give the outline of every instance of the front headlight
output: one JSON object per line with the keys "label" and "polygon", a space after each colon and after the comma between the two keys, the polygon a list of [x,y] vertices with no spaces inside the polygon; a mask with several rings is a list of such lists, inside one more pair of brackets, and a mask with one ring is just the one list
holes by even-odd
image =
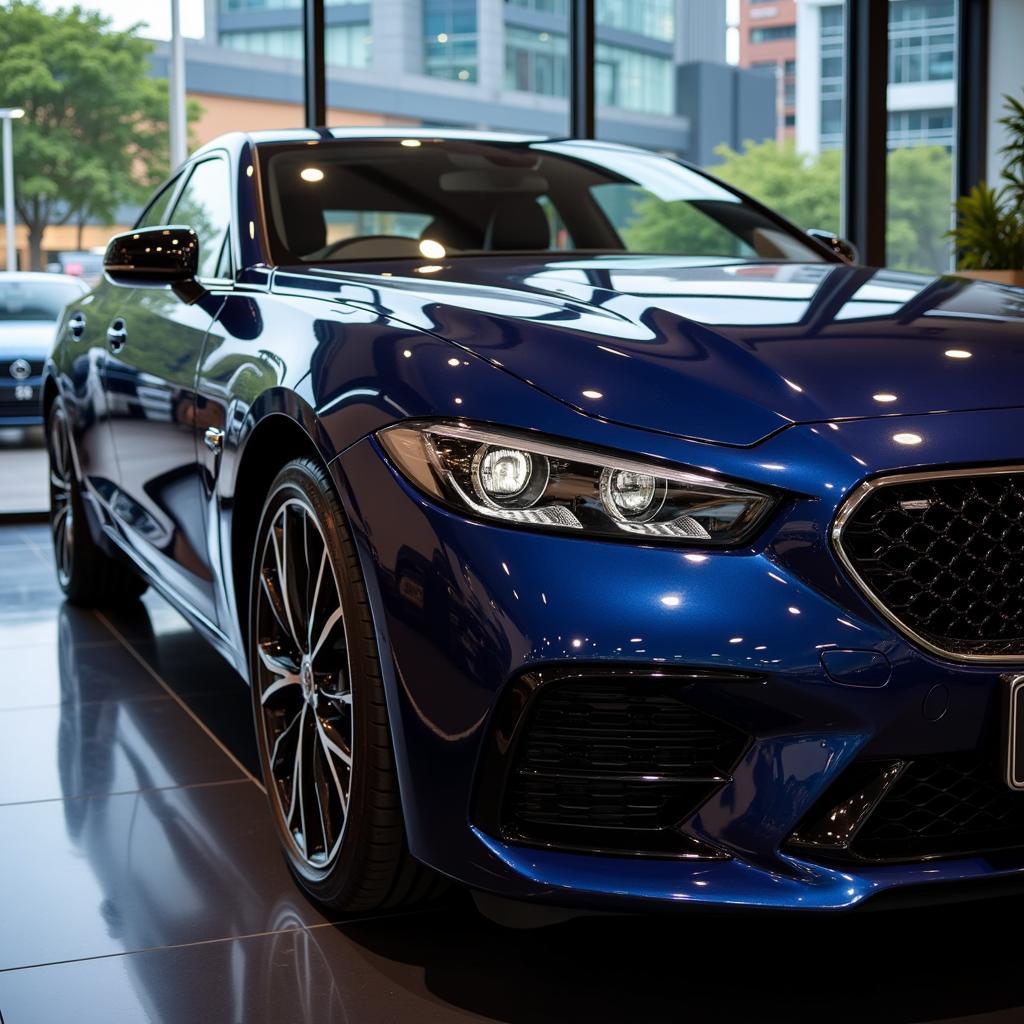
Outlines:
{"label": "front headlight", "polygon": [[701,546],[738,544],[753,533],[776,502],[772,495],[692,472],[574,448],[509,433],[451,423],[399,424],[376,434],[385,451],[411,483],[430,496],[458,510],[512,525],[575,531],[588,535],[693,544]]}

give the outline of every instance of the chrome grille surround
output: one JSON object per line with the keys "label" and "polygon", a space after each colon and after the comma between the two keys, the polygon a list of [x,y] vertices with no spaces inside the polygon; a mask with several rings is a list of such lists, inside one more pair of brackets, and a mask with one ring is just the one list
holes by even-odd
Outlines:
{"label": "chrome grille surround", "polygon": [[963,663],[982,664],[1024,664],[1024,643],[1011,651],[987,652],[982,653],[954,649],[924,635],[891,610],[862,574],[844,546],[844,534],[859,509],[880,490],[901,485],[1004,476],[1020,476],[1024,482],[1024,464],[936,470],[887,475],[866,481],[851,491],[839,509],[831,529],[831,540],[837,558],[862,595],[894,626],[908,639],[928,652],[941,658]]}

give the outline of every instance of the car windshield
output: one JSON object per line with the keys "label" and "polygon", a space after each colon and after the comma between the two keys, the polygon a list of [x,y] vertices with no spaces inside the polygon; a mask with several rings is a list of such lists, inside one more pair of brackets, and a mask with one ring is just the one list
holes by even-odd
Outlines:
{"label": "car windshield", "polygon": [[57,321],[66,305],[83,292],[75,284],[57,280],[52,282],[35,279],[0,279],[0,321]]}
{"label": "car windshield", "polygon": [[385,140],[342,140],[315,145],[261,145],[261,173],[272,257],[276,263],[371,261],[377,259],[440,259],[452,256],[511,252],[668,254],[702,259],[819,262],[825,259],[819,250],[785,223],[749,203],[710,178],[661,155],[593,142],[504,143],[445,139],[398,138]]}

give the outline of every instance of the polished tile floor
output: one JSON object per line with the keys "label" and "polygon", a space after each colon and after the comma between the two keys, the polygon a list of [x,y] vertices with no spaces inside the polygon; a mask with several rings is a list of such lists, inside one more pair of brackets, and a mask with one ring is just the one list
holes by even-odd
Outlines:
{"label": "polished tile floor", "polygon": [[0,1013],[4,1024],[179,1022],[354,1022],[771,1021],[1022,1021],[1024,981],[1016,939],[1024,909],[1022,901],[821,918],[686,915],[641,919],[583,919],[540,931],[506,931],[481,919],[462,895],[428,911],[372,921],[335,921],[301,897],[277,853],[255,766],[245,686],[166,604],[151,595],[129,612],[94,614],[63,605],[54,581],[46,529],[36,525],[0,525]]}
{"label": "polished tile floor", "polygon": [[44,434],[42,428],[11,429],[0,426],[0,515],[39,512],[47,507],[48,496],[46,452]]}

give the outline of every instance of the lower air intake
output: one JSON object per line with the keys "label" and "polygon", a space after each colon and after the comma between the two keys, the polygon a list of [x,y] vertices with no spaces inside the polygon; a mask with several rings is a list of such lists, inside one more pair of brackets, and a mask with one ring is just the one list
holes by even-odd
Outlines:
{"label": "lower air intake", "polygon": [[685,701],[693,677],[612,676],[552,682],[537,689],[522,714],[508,763],[501,809],[501,833],[507,840],[570,849],[678,856],[716,855],[713,850],[682,834],[677,827],[728,781],[750,738],[742,731]]}

